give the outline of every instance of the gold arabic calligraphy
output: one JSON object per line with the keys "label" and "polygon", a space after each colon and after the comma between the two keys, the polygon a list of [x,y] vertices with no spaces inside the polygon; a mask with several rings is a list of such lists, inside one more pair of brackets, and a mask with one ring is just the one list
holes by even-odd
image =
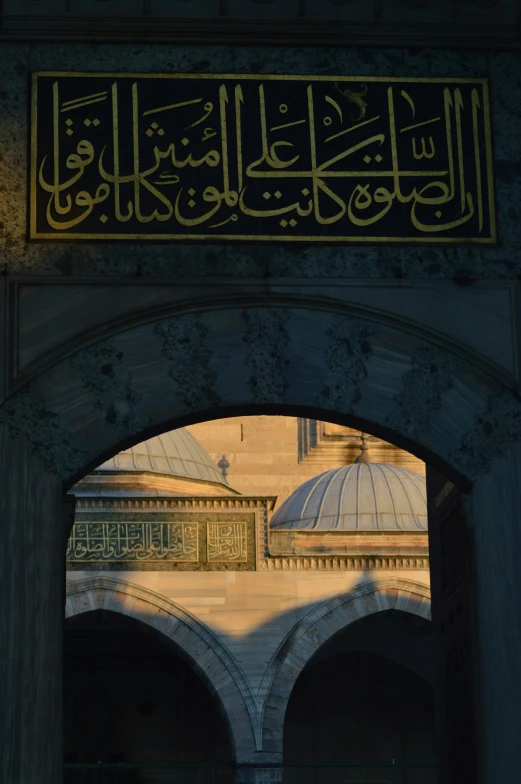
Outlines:
{"label": "gold arabic calligraphy", "polygon": [[236,523],[209,523],[207,526],[207,556],[209,562],[243,562],[247,561],[247,538],[246,523],[242,522]]}
{"label": "gold arabic calligraphy", "polygon": [[146,522],[124,523],[102,522],[98,523],[74,523],[68,543],[66,561],[161,561],[198,562],[198,525],[190,523],[154,523]]}
{"label": "gold arabic calligraphy", "polygon": [[[488,138],[488,102],[483,81],[433,85],[439,102],[422,100],[417,83],[333,79],[325,81],[232,77],[162,80],[160,92],[146,89],[150,82],[131,77],[92,77],[92,91],[85,92],[85,80],[66,76],[39,75],[52,103],[52,125],[46,150],[34,151],[33,236],[132,237],[247,237],[253,239],[365,239],[465,237],[464,226],[468,224],[468,236],[484,241],[495,240]],[[173,99],[154,104],[154,96],[165,97]]]}

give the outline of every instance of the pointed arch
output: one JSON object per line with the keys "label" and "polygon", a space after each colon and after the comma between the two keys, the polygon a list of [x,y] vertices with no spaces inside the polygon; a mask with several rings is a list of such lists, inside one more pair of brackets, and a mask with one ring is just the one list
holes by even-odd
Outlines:
{"label": "pointed arch", "polygon": [[257,749],[255,699],[244,673],[226,646],[216,634],[185,609],[174,602],[148,589],[122,580],[97,576],[81,580],[68,581],[66,588],[65,617],[69,618],[92,611],[103,610],[122,614],[142,622],[173,642],[219,702],[229,727],[232,749],[236,757],[239,744],[242,754],[247,750],[253,752]]}
{"label": "pointed arch", "polygon": [[259,700],[263,700],[262,721],[262,747],[264,751],[282,753],[284,720],[289,698],[299,675],[321,647],[333,637],[354,622],[377,612],[394,609],[414,614],[430,620],[430,587],[422,583],[402,578],[389,578],[380,581],[362,584],[349,592],[329,598],[314,608],[301,619],[286,637],[273,656],[268,666],[259,691]]}

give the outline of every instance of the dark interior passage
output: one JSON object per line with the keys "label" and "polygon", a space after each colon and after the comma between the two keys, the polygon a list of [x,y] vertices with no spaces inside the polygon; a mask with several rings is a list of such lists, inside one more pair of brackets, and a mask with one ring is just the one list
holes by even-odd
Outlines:
{"label": "dark interior passage", "polygon": [[[297,680],[287,710],[284,735],[285,784],[433,784],[437,781],[434,716],[434,690],[425,676],[430,670],[430,662],[420,660],[430,651],[430,623],[406,614],[391,611],[377,614],[354,624],[323,647]],[[400,659],[416,663],[416,671],[399,663]]]}
{"label": "dark interior passage", "polygon": [[[189,784],[227,784],[233,779],[231,768],[214,767],[214,763],[231,763],[232,755],[227,726],[214,699],[198,676],[167,641],[138,621],[111,612],[97,611],[67,620],[65,630],[64,687],[65,763],[148,763],[154,767],[133,771],[98,771],[66,770],[65,784],[164,784],[169,781]],[[155,766],[162,763],[210,764],[210,768],[184,767],[178,770],[159,770]]]}

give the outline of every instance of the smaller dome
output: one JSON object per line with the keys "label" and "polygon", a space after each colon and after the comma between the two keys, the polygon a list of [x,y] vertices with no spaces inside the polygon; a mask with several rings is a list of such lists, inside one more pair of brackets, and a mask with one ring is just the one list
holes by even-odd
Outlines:
{"label": "smaller dome", "polygon": [[328,471],[303,483],[281,506],[272,517],[270,528],[274,529],[365,531],[383,530],[387,531],[406,530],[410,531],[427,530],[426,486],[424,477],[410,470],[393,465],[373,463],[359,463]]}
{"label": "smaller dome", "polygon": [[115,455],[81,480],[75,487],[74,491],[77,496],[123,496],[222,495],[239,495],[227,483],[204,448],[188,430],[181,428],[144,441]]}
{"label": "smaller dome", "polygon": [[206,482],[223,483],[223,477],[204,448],[188,430],[180,428],[139,443],[132,447],[117,454],[97,468],[96,471],[125,472],[149,472],[172,476],[189,478]]}

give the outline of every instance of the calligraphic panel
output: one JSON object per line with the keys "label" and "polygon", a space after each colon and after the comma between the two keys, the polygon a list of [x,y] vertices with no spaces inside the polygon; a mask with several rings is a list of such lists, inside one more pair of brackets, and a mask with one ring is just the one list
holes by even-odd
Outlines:
{"label": "calligraphic panel", "polygon": [[198,523],[168,522],[76,522],[72,529],[65,559],[70,562],[137,561],[159,562],[163,561],[196,563],[199,559],[198,534]]}
{"label": "calligraphic panel", "polygon": [[52,240],[193,240],[388,243],[492,243],[496,241],[488,87],[486,79],[430,79],[328,76],[149,74],[101,74],[46,72],[33,74],[32,100],[30,238]]}
{"label": "calligraphic panel", "polygon": [[232,523],[222,522],[208,523],[207,528],[207,557],[209,562],[245,562],[248,560],[247,537],[247,527],[245,522],[236,522]]}

